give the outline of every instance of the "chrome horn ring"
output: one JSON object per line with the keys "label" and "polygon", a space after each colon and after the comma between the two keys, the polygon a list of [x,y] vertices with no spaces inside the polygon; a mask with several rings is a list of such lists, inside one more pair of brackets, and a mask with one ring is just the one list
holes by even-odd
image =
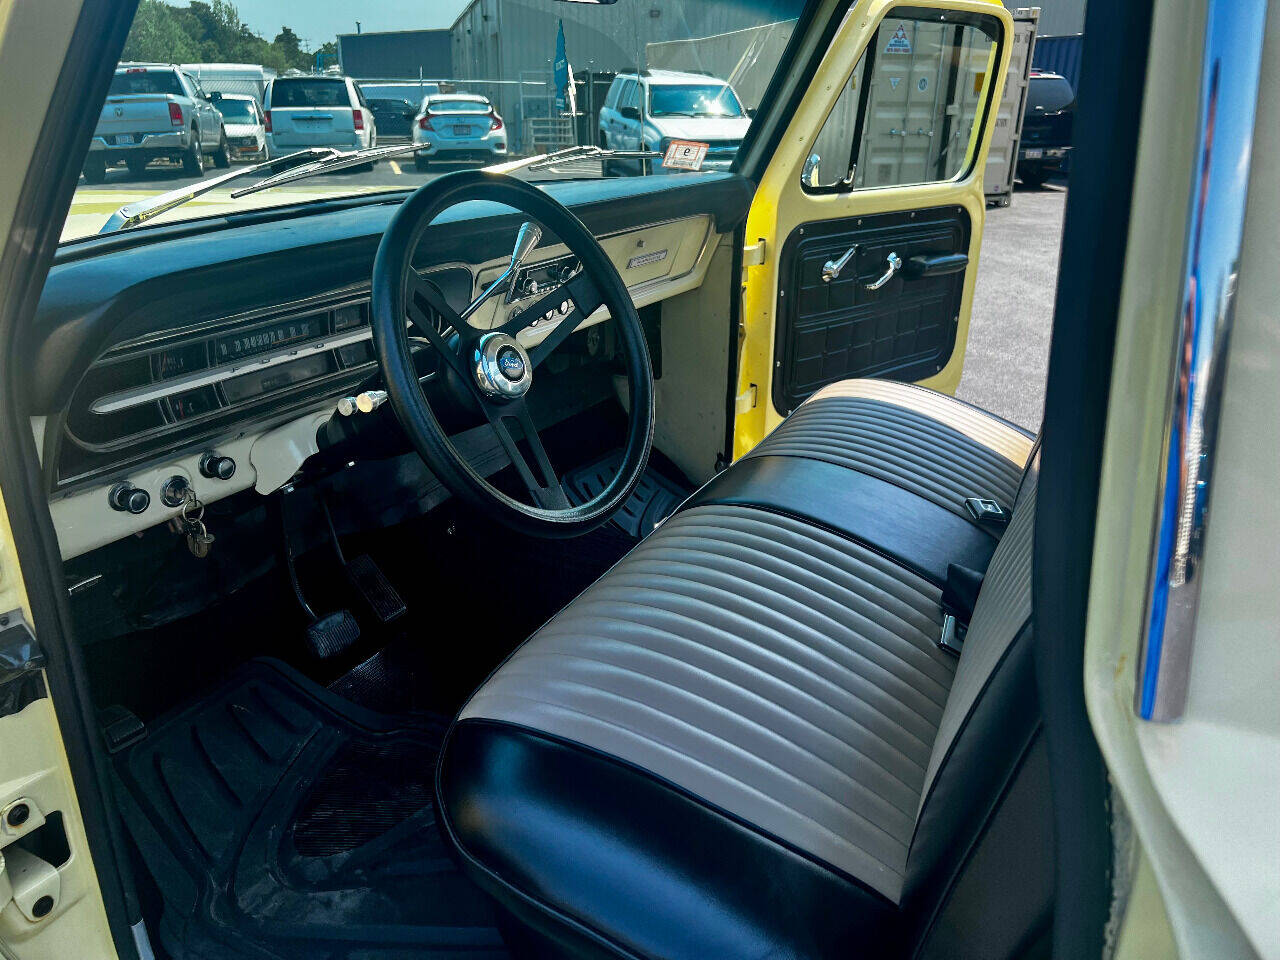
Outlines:
{"label": "chrome horn ring", "polygon": [[503,333],[492,332],[481,337],[474,347],[472,366],[476,383],[485,395],[498,399],[517,399],[524,396],[531,387],[533,365],[526,350],[515,338]]}

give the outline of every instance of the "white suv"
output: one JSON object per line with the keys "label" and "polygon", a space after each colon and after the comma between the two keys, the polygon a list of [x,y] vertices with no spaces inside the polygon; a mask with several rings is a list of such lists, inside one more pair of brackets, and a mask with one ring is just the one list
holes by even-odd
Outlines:
{"label": "white suv", "polygon": [[[655,70],[620,74],[614,79],[599,117],[599,145],[605,148],[631,151],[648,150],[665,154],[668,145],[674,140],[706,143],[709,147],[702,169],[724,170],[729,168],[751,123],[750,115],[731,86],[725,81],[703,74]],[[648,166],[656,173],[668,172],[659,161]],[[614,161],[610,166],[615,168],[627,161]],[[644,171],[646,162],[635,161]]]}

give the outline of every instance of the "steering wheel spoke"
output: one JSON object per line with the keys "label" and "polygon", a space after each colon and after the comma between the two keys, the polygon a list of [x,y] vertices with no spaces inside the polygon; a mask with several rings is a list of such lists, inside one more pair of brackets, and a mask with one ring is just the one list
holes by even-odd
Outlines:
{"label": "steering wheel spoke", "polygon": [[[444,361],[448,363],[465,384],[471,384],[471,378],[464,358],[453,349],[433,321],[432,312],[438,315],[456,331],[468,326],[447,302],[437,287],[428,280],[419,278],[410,283],[406,303],[406,310],[412,326],[427,339]],[[465,339],[460,334],[460,339],[465,345]]]}
{"label": "steering wheel spoke", "polygon": [[498,328],[499,331],[515,337],[519,332],[532,328],[535,323],[553,311],[559,315],[563,304],[571,304],[570,312],[562,316],[544,339],[529,350],[530,360],[535,368],[604,303],[603,299],[591,278],[584,272],[580,272],[541,298],[534,304]]}
{"label": "steering wheel spoke", "polygon": [[[537,506],[545,509],[566,510],[570,505],[524,400],[501,404],[483,404],[483,408],[501,444]],[[532,456],[532,461],[525,455],[511,429],[512,424],[517,426]]]}

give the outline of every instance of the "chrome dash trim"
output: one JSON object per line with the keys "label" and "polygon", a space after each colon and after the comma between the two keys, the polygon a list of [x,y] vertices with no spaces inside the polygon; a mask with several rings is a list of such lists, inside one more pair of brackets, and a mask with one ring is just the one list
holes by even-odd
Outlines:
{"label": "chrome dash trim", "polygon": [[299,345],[287,347],[243,361],[197,371],[189,374],[147,384],[110,394],[95,400],[89,407],[94,414],[110,414],[202,387],[221,383],[239,376],[272,367],[327,351],[371,340],[373,331],[368,326],[352,331],[331,335]]}
{"label": "chrome dash trim", "polygon": [[1144,622],[1137,667],[1135,711],[1144,720],[1166,722],[1178,719],[1185,709],[1199,600],[1212,475],[1244,223],[1267,5],[1266,0],[1208,0],[1202,66],[1198,132],[1185,247],[1172,388]]}

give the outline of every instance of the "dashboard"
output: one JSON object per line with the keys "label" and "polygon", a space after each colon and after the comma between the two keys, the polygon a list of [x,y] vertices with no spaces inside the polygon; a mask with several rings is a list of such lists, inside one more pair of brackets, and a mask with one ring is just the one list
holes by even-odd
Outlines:
{"label": "dashboard", "polygon": [[[342,398],[378,385],[369,321],[369,279],[378,242],[401,197],[343,204],[267,216],[259,212],[99,239],[62,248],[46,285],[26,350],[36,432],[51,508],[65,559],[175,517],[178,505],[166,502],[163,491],[174,477],[184,478],[206,502],[251,488],[267,494],[286,483],[318,448],[317,437]],[[700,286],[716,242],[745,216],[750,186],[730,175],[710,174],[687,178],[648,178],[546,185],[593,230],[641,307]],[[504,271],[517,218],[505,207],[472,202],[452,209],[423,236],[414,266],[459,310]],[[482,328],[500,324],[578,269],[568,249],[549,236],[529,259],[505,297],[494,298],[470,319]],[[425,341],[412,341],[424,385],[437,375],[437,358]],[[558,316],[553,311],[522,335],[531,346],[550,333]],[[583,326],[608,319],[602,307]]]}

